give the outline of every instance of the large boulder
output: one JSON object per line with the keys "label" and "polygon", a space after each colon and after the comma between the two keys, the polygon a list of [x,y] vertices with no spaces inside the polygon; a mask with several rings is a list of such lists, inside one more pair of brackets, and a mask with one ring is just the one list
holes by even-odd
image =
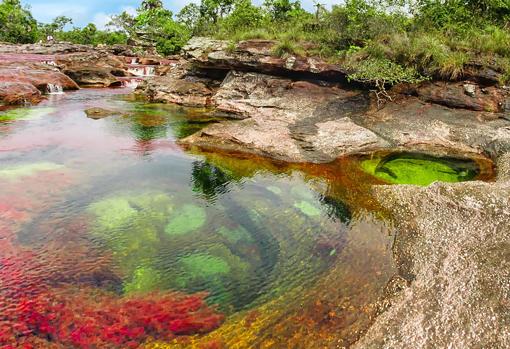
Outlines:
{"label": "large boulder", "polygon": [[201,37],[196,37],[191,39],[183,49],[183,56],[193,64],[201,68],[250,71],[282,76],[292,76],[296,78],[307,78],[334,81],[345,81],[347,70],[338,65],[330,64],[317,57],[307,57],[291,54],[280,57],[276,56],[273,51],[278,42],[271,40],[249,40],[240,42],[233,48],[230,41],[212,39]]}
{"label": "large boulder", "polygon": [[42,100],[42,95],[40,91],[33,85],[29,83],[19,82],[0,82],[0,104],[7,105],[21,105],[29,103],[30,104],[36,104]]}
{"label": "large boulder", "polygon": [[56,56],[56,62],[65,74],[69,76],[81,86],[92,87],[103,87],[118,86],[121,84],[115,76],[126,76],[127,66],[122,60],[114,56],[104,52],[94,51],[95,52],[77,53]]}
{"label": "large boulder", "polygon": [[77,84],[71,79],[57,70],[52,69],[45,65],[32,63],[10,63],[6,64],[0,64],[0,82],[14,82],[31,84],[42,92],[46,92],[50,84],[61,86],[65,90],[75,90],[79,88]]}
{"label": "large boulder", "polygon": [[368,107],[368,97],[361,92],[344,90],[341,86],[333,84],[326,86],[303,81],[296,81],[255,73],[231,72],[212,99],[218,113],[235,115],[246,120],[238,121],[228,121],[211,125],[191,136],[182,140],[183,144],[217,148],[228,150],[241,150],[277,159],[295,162],[329,162],[342,155],[356,153],[368,152],[387,147],[388,143],[368,129],[357,125],[351,119],[352,115],[365,112]]}
{"label": "large boulder", "polygon": [[196,107],[205,107],[211,105],[212,90],[207,87],[204,83],[196,81],[189,81],[185,79],[179,78],[173,75],[155,77],[147,80],[138,86],[137,93],[142,95],[150,101],[155,102],[173,103],[185,106]]}

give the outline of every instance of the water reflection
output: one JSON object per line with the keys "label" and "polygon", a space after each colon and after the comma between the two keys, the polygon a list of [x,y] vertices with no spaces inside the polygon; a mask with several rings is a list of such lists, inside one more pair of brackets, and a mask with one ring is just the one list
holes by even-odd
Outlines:
{"label": "water reflection", "polygon": [[229,187],[232,182],[238,182],[240,181],[233,176],[228,174],[217,167],[204,161],[194,161],[192,165],[191,178],[192,186],[192,190],[210,202],[214,202],[218,196],[224,194],[229,191]]}

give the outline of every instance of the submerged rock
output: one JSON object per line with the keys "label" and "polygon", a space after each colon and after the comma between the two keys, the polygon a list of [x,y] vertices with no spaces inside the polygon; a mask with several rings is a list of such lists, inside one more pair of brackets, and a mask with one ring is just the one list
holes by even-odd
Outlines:
{"label": "submerged rock", "polygon": [[94,108],[89,108],[85,110],[87,117],[96,120],[116,115],[120,115],[121,113],[120,111],[110,110],[102,108],[96,107],[92,107]]}
{"label": "submerged rock", "polygon": [[170,235],[181,235],[189,233],[200,228],[205,224],[207,217],[205,210],[202,207],[190,204],[186,204],[175,211],[175,213],[168,223],[165,228],[165,232]]}

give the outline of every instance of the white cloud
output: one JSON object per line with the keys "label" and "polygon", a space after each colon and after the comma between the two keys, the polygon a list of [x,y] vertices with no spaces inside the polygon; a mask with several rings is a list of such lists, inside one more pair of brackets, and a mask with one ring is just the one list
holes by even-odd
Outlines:
{"label": "white cloud", "polygon": [[89,9],[85,6],[77,4],[49,3],[45,3],[43,4],[35,4],[31,5],[31,9],[32,13],[37,20],[47,23],[52,21],[55,17],[63,15],[75,19],[86,18]]}
{"label": "white cloud", "polygon": [[107,25],[111,20],[111,15],[107,15],[107,14],[103,12],[100,12],[95,14],[92,20],[92,23],[94,23],[98,29],[103,30],[105,29]]}
{"label": "white cloud", "polygon": [[131,6],[125,6],[123,7],[122,7],[120,12],[126,12],[130,15],[136,15],[136,8],[135,8]]}

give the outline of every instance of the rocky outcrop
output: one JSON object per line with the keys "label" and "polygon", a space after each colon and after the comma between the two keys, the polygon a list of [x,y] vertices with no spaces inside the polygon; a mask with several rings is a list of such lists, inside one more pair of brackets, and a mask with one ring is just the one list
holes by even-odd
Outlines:
{"label": "rocky outcrop", "polygon": [[78,89],[77,84],[67,76],[56,70],[52,69],[45,65],[29,63],[27,64],[18,63],[14,64],[0,64],[0,81],[5,82],[15,82],[28,83],[33,85],[42,92],[46,92],[47,90],[48,84],[60,85],[65,90],[74,90]]}
{"label": "rocky outcrop", "polygon": [[234,46],[228,41],[200,37],[196,37],[191,39],[183,49],[183,56],[197,67],[230,70],[250,71],[281,76],[290,76],[300,79],[305,78],[332,81],[344,81],[347,71],[339,65],[330,64],[316,57],[307,57],[289,54],[278,58],[273,52],[278,43],[272,40],[249,40],[240,42]]}
{"label": "rocky outcrop", "polygon": [[308,82],[285,79],[254,73],[231,72],[212,99],[217,111],[224,114],[236,115],[246,120],[239,121],[228,121],[211,125],[194,135],[182,140],[183,144],[220,148],[226,150],[241,150],[292,162],[329,162],[342,155],[367,152],[387,147],[389,143],[371,131],[355,124],[350,117],[357,114],[363,114],[367,110],[369,101],[367,96],[361,92],[345,90],[341,86],[333,84],[325,86]]}
{"label": "rocky outcrop", "polygon": [[375,195],[393,216],[397,230],[394,249],[402,278],[407,280],[393,296],[386,311],[379,316],[364,337],[356,344],[355,348],[421,349],[426,348],[510,348],[510,285],[508,281],[510,276],[510,236],[507,231],[510,224],[510,185],[508,173],[510,156],[503,156],[505,164],[500,164],[500,181],[493,183],[474,182],[457,184],[435,184],[429,187],[401,186],[384,186],[375,188]]}
{"label": "rocky outcrop", "polygon": [[78,52],[92,52],[96,49],[89,45],[83,45],[67,43],[42,43],[40,44],[26,44],[22,45],[6,44],[0,44],[0,54],[28,54],[49,55],[66,54]]}
{"label": "rocky outcrop", "polygon": [[103,52],[88,52],[86,53],[75,53],[56,57],[56,62],[62,70],[62,72],[70,77],[80,85],[88,87],[101,87],[120,86],[120,83],[115,76],[126,76],[127,67],[121,59]]}
{"label": "rocky outcrop", "polygon": [[185,106],[196,107],[205,107],[211,105],[212,90],[207,87],[204,83],[195,81],[188,81],[184,79],[180,79],[171,75],[166,76],[156,77],[141,83],[137,89],[137,93],[146,97],[151,101],[156,102],[173,103]]}
{"label": "rocky outcrop", "polygon": [[470,82],[450,83],[442,82],[426,83],[416,88],[416,95],[421,99],[428,102],[444,105],[451,108],[457,108],[497,113],[508,111],[506,103],[507,99],[510,100],[510,94],[506,91],[495,86],[483,87],[477,84]]}
{"label": "rocky outcrop", "polygon": [[42,95],[40,91],[33,85],[29,83],[17,82],[0,82],[0,104],[7,105],[17,105],[32,104],[36,104],[42,100]]}
{"label": "rocky outcrop", "polygon": [[46,65],[35,63],[22,62],[20,63],[0,63],[0,103],[7,105],[22,104],[36,104],[42,100],[42,94],[50,92],[51,85],[60,87],[64,90],[75,90],[79,88],[75,82],[67,76],[63,74],[56,69]]}
{"label": "rocky outcrop", "polygon": [[371,130],[391,143],[393,147],[411,150],[439,153],[473,153],[489,155],[494,158],[510,150],[510,121],[497,117],[492,113],[486,113],[460,109],[454,109],[424,102],[416,98],[403,98],[393,103],[387,103],[381,110],[373,110],[369,113],[356,115],[352,118],[356,123]]}

